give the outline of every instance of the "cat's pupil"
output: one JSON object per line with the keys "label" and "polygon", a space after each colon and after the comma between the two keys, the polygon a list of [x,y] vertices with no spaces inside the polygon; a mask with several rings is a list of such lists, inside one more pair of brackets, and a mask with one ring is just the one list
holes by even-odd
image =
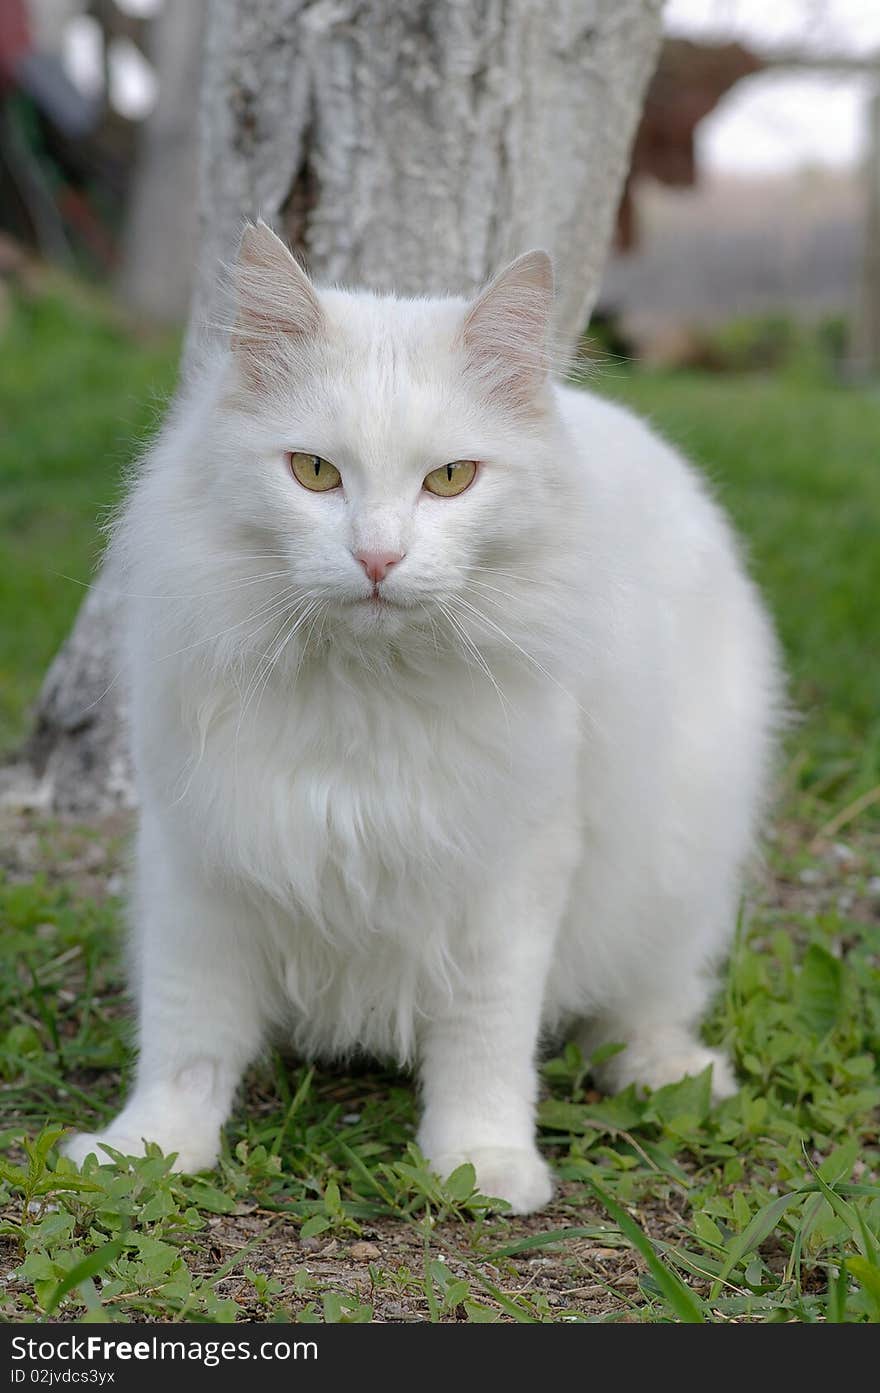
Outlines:
{"label": "cat's pupil", "polygon": [[320,470],[321,462],[320,457],[313,457],[314,463],[314,470],[316,478],[320,474]]}
{"label": "cat's pupil", "polygon": [[447,464],[446,468],[448,481],[451,482],[453,475],[453,464]]}

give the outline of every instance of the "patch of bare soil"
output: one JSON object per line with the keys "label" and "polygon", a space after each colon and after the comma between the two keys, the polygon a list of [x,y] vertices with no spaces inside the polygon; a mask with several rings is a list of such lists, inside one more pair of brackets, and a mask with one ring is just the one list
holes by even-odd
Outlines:
{"label": "patch of bare soil", "polygon": [[119,811],[95,823],[58,819],[49,820],[33,814],[5,808],[0,803],[0,869],[12,882],[24,882],[41,875],[49,884],[66,884],[78,896],[99,901],[124,893],[127,853],[133,829],[133,814]]}
{"label": "patch of bare soil", "polygon": [[[205,1235],[205,1250],[196,1269],[208,1275],[254,1240],[260,1240],[247,1253],[245,1265],[281,1283],[275,1300],[294,1312],[311,1294],[306,1282],[315,1284],[320,1308],[320,1290],[344,1291],[372,1308],[375,1322],[420,1322],[429,1318],[423,1283],[426,1259],[426,1240],[416,1228],[393,1220],[377,1221],[356,1238],[299,1238],[295,1226],[255,1209],[251,1214],[213,1218]],[[451,1275],[468,1283],[471,1299],[509,1319],[489,1291],[481,1285],[481,1278],[509,1297],[523,1295],[533,1302],[542,1296],[551,1310],[575,1309],[582,1316],[598,1318],[613,1314],[627,1320],[627,1297],[637,1297],[638,1280],[645,1268],[640,1256],[628,1248],[611,1245],[617,1238],[610,1226],[608,1247],[595,1239],[576,1238],[535,1253],[491,1259],[492,1250],[552,1229],[609,1224],[606,1215],[584,1203],[578,1185],[562,1185],[551,1207],[539,1215],[494,1221],[475,1250],[467,1225],[441,1224],[431,1236],[429,1259],[443,1261]],[[238,1271],[223,1281],[219,1291],[243,1305],[249,1320],[265,1319],[265,1308],[255,1301],[254,1286]],[[655,1235],[681,1239],[682,1216],[659,1205],[638,1210],[640,1218]],[[463,1307],[444,1320],[468,1319]]]}

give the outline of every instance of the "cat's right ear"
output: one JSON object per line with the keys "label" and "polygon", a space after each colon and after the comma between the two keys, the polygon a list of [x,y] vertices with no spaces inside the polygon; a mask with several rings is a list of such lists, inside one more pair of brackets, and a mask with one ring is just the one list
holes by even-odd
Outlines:
{"label": "cat's right ear", "polygon": [[538,397],[547,377],[550,356],[548,344],[554,291],[553,267],[548,253],[534,249],[518,257],[497,276],[471,305],[461,331],[461,339],[468,355],[470,370],[488,393],[517,408],[530,407]]}
{"label": "cat's right ear", "polygon": [[235,274],[236,316],[231,338],[232,351],[239,357],[248,376],[261,381],[283,348],[313,337],[323,328],[323,312],[311,281],[287,248],[266,223],[260,220],[255,224],[248,224],[243,233]]}

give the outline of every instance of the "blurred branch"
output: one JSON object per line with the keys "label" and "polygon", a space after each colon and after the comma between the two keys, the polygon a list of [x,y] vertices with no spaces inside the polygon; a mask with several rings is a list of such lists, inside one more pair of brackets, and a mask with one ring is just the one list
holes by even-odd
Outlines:
{"label": "blurred branch", "polygon": [[762,68],[784,68],[851,75],[862,74],[880,76],[880,52],[868,55],[840,54],[822,54],[796,49],[777,49],[768,51],[760,51],[756,54]]}

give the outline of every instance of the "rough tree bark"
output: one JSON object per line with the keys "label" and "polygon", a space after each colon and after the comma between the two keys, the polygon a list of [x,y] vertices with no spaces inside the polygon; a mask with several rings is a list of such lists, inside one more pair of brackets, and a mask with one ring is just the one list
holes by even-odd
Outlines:
{"label": "rough tree bark", "polygon": [[[504,260],[531,246],[542,245],[554,255],[560,278],[557,328],[561,342],[573,343],[585,324],[599,285],[644,92],[658,52],[663,0],[386,0],[212,0],[209,9],[201,120],[200,260],[183,363],[189,366],[225,311],[216,294],[218,269],[233,258],[244,218],[260,215],[286,237],[319,280],[415,291],[470,291]],[[115,675],[114,579],[105,573],[96,584],[67,643],[49,670],[26,755],[43,805],[90,815],[130,800],[122,699]]]}

